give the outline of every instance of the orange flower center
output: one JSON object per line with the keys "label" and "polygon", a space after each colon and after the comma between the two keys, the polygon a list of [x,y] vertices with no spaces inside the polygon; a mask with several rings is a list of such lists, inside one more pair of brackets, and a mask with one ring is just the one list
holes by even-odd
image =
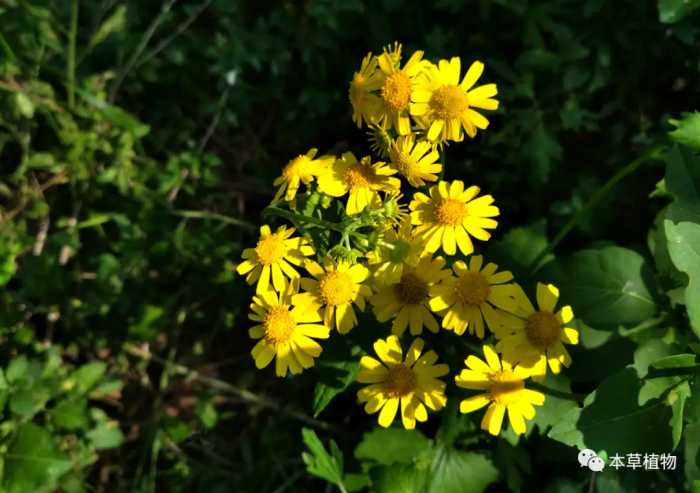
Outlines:
{"label": "orange flower center", "polygon": [[405,272],[402,276],[400,282],[393,286],[394,292],[398,299],[405,304],[416,305],[427,299],[428,295],[428,287],[426,282],[411,272]]}
{"label": "orange flower center", "polygon": [[459,277],[455,289],[457,298],[462,304],[475,306],[479,306],[486,302],[491,292],[490,286],[487,279],[480,272],[468,272]]}
{"label": "orange flower center", "polygon": [[429,106],[434,115],[435,119],[442,120],[450,120],[459,119],[469,107],[469,101],[467,93],[458,86],[454,85],[444,85],[433,92],[429,102]]}
{"label": "orange flower center", "polygon": [[532,345],[541,348],[547,348],[553,343],[559,340],[562,330],[561,324],[552,312],[542,311],[537,311],[528,318],[525,325],[526,336]]}
{"label": "orange flower center", "polygon": [[411,82],[407,74],[402,71],[397,71],[387,76],[383,86],[381,90],[381,94],[386,106],[395,111],[400,111],[406,109],[409,105],[411,93]]}
{"label": "orange flower center", "polygon": [[369,166],[358,163],[349,167],[345,172],[344,179],[350,188],[369,188],[371,184],[375,181],[376,176],[373,169]]}
{"label": "orange flower center", "polygon": [[272,307],[263,320],[263,326],[265,330],[264,338],[269,344],[276,345],[285,343],[289,341],[294,333],[296,327],[296,323],[287,306]]}
{"label": "orange flower center", "polygon": [[385,392],[393,397],[401,397],[406,395],[413,391],[416,387],[417,380],[414,371],[409,367],[402,363],[390,367],[388,373],[385,383]]}
{"label": "orange flower center", "polygon": [[352,300],[354,284],[351,277],[345,272],[332,271],[325,274],[319,283],[320,294],[325,304],[335,306],[347,303]]}
{"label": "orange flower center", "polygon": [[442,199],[435,209],[435,220],[440,224],[454,226],[461,224],[461,223],[468,213],[466,204],[458,200],[447,198],[449,199]]}
{"label": "orange flower center", "polygon": [[266,265],[270,265],[278,262],[283,259],[284,255],[286,254],[286,250],[284,240],[280,235],[276,234],[272,234],[259,240],[256,246],[255,250],[259,263]]}
{"label": "orange flower center", "polygon": [[497,403],[502,405],[506,405],[518,399],[518,393],[524,389],[524,381],[518,378],[509,369],[490,375],[491,386],[490,391],[491,399]]}

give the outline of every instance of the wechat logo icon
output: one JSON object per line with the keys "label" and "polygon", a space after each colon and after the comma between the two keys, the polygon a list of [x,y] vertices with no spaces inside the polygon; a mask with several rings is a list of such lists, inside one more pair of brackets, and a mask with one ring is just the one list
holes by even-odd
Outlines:
{"label": "wechat logo icon", "polygon": [[602,471],[604,469],[605,463],[603,459],[599,458],[593,450],[589,449],[584,449],[579,452],[578,456],[578,460],[582,468],[583,467],[588,467],[591,471],[598,472]]}

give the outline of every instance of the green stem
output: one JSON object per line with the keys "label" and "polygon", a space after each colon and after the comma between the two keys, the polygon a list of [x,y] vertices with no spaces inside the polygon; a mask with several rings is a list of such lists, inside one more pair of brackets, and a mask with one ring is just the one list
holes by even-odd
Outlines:
{"label": "green stem", "polygon": [[643,164],[649,160],[658,157],[656,156],[663,148],[663,146],[657,146],[650,149],[639,157],[631,162],[626,166],[622,168],[605,183],[602,187],[592,194],[587,202],[569,221],[559,232],[552,241],[536,258],[530,266],[530,272],[534,273],[541,261],[559,245],[563,240],[598,204],[620,181],[638,169]]}
{"label": "green stem", "polygon": [[76,56],[77,30],[78,24],[79,0],[72,0],[71,9],[70,30],[68,40],[68,57],[66,70],[67,72],[68,106],[72,109],[75,103],[75,78]]}
{"label": "green stem", "polygon": [[668,368],[650,368],[647,374],[644,378],[644,380],[664,377],[679,376],[685,376],[692,375],[696,373],[700,372],[700,365],[695,365],[690,367]]}
{"label": "green stem", "polygon": [[534,390],[537,390],[545,394],[564,399],[578,402],[582,402],[584,400],[585,396],[581,394],[576,394],[557,390],[549,388],[541,384],[534,382],[528,384],[528,387]]}
{"label": "green stem", "polygon": [[211,219],[220,221],[229,224],[242,227],[253,230],[257,228],[252,224],[242,220],[228,216],[212,212],[206,211],[176,210],[172,214],[191,219]]}
{"label": "green stem", "polygon": [[263,210],[263,215],[272,215],[284,218],[294,222],[304,222],[309,223],[328,229],[345,234],[345,229],[342,225],[335,223],[293,212],[273,206],[269,206]]}

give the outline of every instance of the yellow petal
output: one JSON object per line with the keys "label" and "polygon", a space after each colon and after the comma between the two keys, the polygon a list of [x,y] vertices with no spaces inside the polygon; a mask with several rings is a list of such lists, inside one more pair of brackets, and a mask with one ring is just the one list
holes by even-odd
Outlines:
{"label": "yellow petal", "polygon": [[553,284],[548,284],[538,283],[536,296],[539,309],[544,311],[553,312],[559,297],[559,291]]}
{"label": "yellow petal", "polygon": [[522,415],[517,407],[513,405],[508,405],[507,408],[509,421],[514,432],[518,435],[525,433],[526,429],[526,425]]}
{"label": "yellow petal", "polygon": [[394,420],[399,404],[399,398],[390,398],[382,408],[378,418],[378,422],[381,427],[388,428]]}
{"label": "yellow petal", "polygon": [[481,427],[482,429],[488,431],[492,435],[497,436],[500,432],[505,412],[506,407],[494,403],[488,408],[482,420]]}
{"label": "yellow petal", "polygon": [[480,395],[473,396],[463,400],[460,403],[460,412],[464,414],[472,412],[481,408],[487,405],[491,402],[487,394],[478,394]]}

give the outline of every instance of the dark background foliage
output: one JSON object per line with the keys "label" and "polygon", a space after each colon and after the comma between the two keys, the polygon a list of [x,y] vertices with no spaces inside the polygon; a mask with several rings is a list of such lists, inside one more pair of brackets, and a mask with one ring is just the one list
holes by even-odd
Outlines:
{"label": "dark background foliage", "polygon": [[[281,381],[269,371],[256,371],[251,361],[246,316],[251,290],[233,273],[243,247],[255,243],[261,210],[273,196],[272,182],[288,159],[315,146],[323,152],[369,154],[365,133],[352,125],[347,85],[364,55],[398,39],[407,53],[422,48],[431,59],[461,56],[463,65],[478,58],[486,64],[485,80],[498,83],[501,107],[477,139],[448,147],[446,177],[475,183],[494,195],[502,211],[496,241],[512,228],[538,224],[541,236],[552,237],[614,173],[667,137],[668,119],[699,107],[698,16],[691,14],[672,24],[661,22],[657,2],[625,0],[487,1],[326,0],[253,2],[235,0],[171,1],[4,1],[0,5],[0,276],[5,285],[0,294],[0,352],[6,376],[21,354],[45,368],[27,377],[26,389],[47,395],[11,419],[2,434],[11,446],[17,446],[16,432],[43,434],[23,426],[29,419],[45,427],[60,445],[46,453],[82,457],[60,486],[67,491],[324,491],[324,483],[305,474],[300,429],[304,425],[341,444],[349,470],[356,470],[350,451],[372,425],[350,391],[334,400],[317,419],[310,417],[316,381],[333,375],[329,368]],[[664,175],[662,162],[651,162],[619,184],[557,249],[557,255],[608,241],[645,253],[648,230],[666,201],[647,198]],[[493,489],[571,491],[589,480],[569,458],[570,448],[535,434],[516,447],[482,437],[463,443],[494,451],[502,477]],[[61,380],[88,363],[100,363],[91,396],[54,394],[56,383],[40,374]],[[632,361],[633,346],[606,348],[611,363],[597,380]],[[69,427],[57,415],[62,401],[76,403],[80,420]],[[596,386],[584,377],[575,379],[574,391],[586,393]],[[74,58],[71,54],[71,16],[78,3]],[[683,488],[681,478],[670,475],[654,484]],[[433,418],[422,431],[433,437],[441,420]],[[572,370],[596,366],[583,354]],[[648,485],[629,480],[626,487],[644,491]],[[31,486],[6,486],[9,491],[31,491]]]}

